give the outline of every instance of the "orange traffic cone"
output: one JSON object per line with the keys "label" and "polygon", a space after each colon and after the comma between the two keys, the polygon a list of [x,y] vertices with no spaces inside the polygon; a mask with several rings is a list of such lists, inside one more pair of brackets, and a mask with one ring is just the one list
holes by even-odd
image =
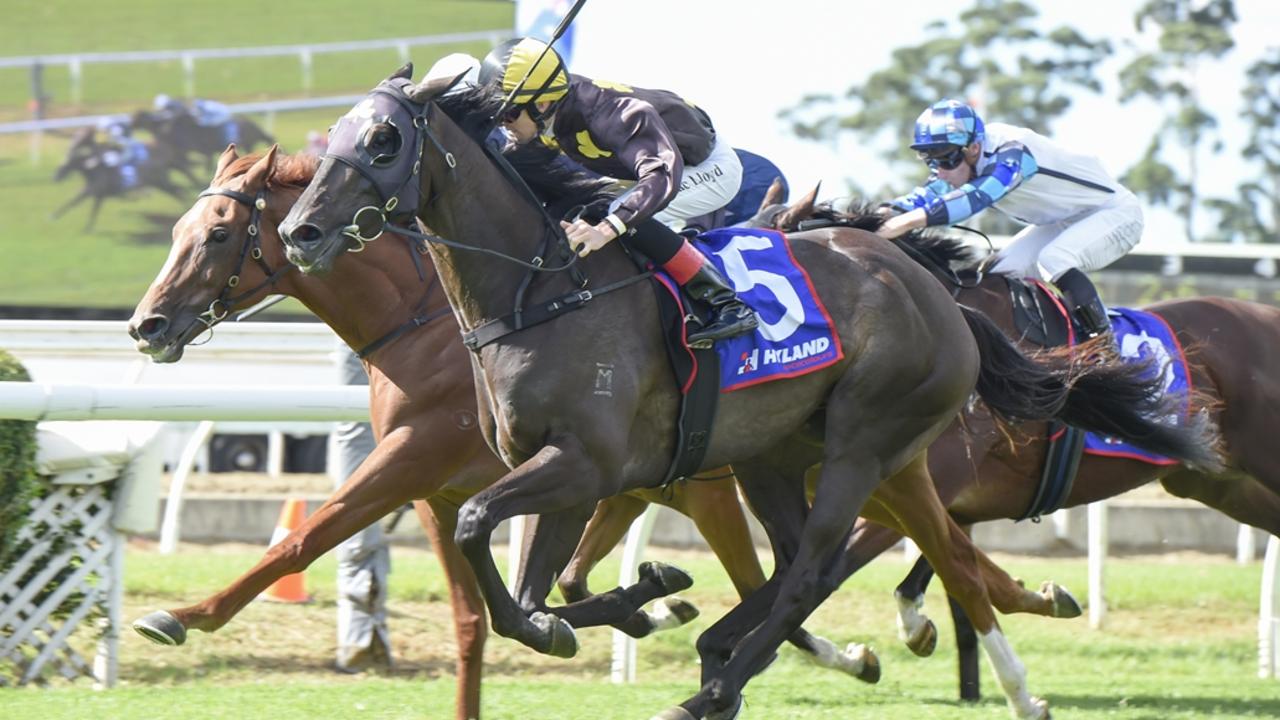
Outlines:
{"label": "orange traffic cone", "polygon": [[[285,603],[306,603],[311,601],[305,590],[304,573],[299,572],[281,577],[259,597],[266,600]],[[305,500],[290,497],[284,503],[277,526],[273,533],[269,546],[273,546],[281,541],[292,531],[300,527],[306,516]]]}

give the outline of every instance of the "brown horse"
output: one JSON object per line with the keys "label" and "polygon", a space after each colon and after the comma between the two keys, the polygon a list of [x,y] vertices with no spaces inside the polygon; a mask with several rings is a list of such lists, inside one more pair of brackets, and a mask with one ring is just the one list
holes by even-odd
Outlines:
{"label": "brown horse", "polygon": [[[211,162],[228,144],[228,135],[222,126],[204,126],[197,123],[195,117],[188,112],[178,113],[172,117],[140,109],[131,118],[132,126],[149,131],[157,142],[168,147],[184,158],[189,158],[193,154],[205,162]],[[233,117],[229,122],[234,125],[235,143],[240,147],[251,149],[259,145],[271,145],[274,141],[271,136],[250,119],[242,117]]]}
{"label": "brown horse", "polygon": [[[571,555],[598,499],[661,482],[672,454],[677,397],[658,332],[656,304],[648,288],[625,280],[636,273],[616,245],[582,263],[602,284],[586,295],[546,250],[549,224],[479,147],[494,109],[467,92],[441,97],[448,80],[414,86],[407,66],[376,88],[339,121],[318,174],[281,226],[291,261],[307,272],[328,273],[347,250],[363,248],[382,231],[387,217],[415,216],[441,236],[426,236],[447,295],[463,328],[523,327],[521,308],[579,307],[570,318],[539,324],[473,347],[484,437],[514,471],[462,505],[456,539],[478,576],[495,631],[550,654],[570,656],[577,650],[571,626],[592,622],[590,616],[544,605],[550,586]],[[1058,418],[1157,445],[1193,462],[1214,464],[1213,437],[1206,424],[1158,425],[1116,401],[1122,396],[1155,402],[1154,385],[1131,370],[1106,362],[1052,370],[1027,360],[983,315],[959,307],[922,266],[868,232],[842,228],[795,235],[790,246],[836,321],[843,360],[809,375],[752,387],[722,396],[704,467],[732,462],[748,499],[770,533],[776,555],[775,576],[700,638],[703,691],[659,717],[686,718],[737,712],[745,682],[767,664],[780,644],[832,589],[827,571],[873,492],[922,549],[979,629],[1013,709],[1021,717],[1045,717],[1048,708],[1026,692],[1024,671],[996,626],[979,552],[946,514],[931,485],[924,451],[976,391],[1004,416],[1034,419]],[[507,591],[489,552],[489,534],[506,517],[537,514],[518,603]],[[805,503],[804,472],[821,462],[814,504]],[[610,369],[608,393],[592,393],[601,366]]]}
{"label": "brown horse", "polygon": [[[1181,465],[1156,465],[1128,458],[1087,454],[1082,457],[1075,481],[1060,507],[1073,507],[1110,498],[1157,479],[1172,494],[1198,501],[1243,523],[1280,537],[1280,451],[1267,440],[1280,424],[1280,384],[1274,381],[1280,354],[1280,308],[1227,298],[1205,297],[1162,301],[1143,308],[1167,321],[1191,356],[1192,384],[1204,398],[1222,432],[1225,467],[1213,472]],[[1017,428],[1012,441],[995,428],[988,412],[972,407],[931,446],[930,467],[939,496],[961,525],[997,519],[1024,517],[1034,501],[1047,449],[1046,426],[1035,422]],[[1010,337],[1019,337],[1014,324],[1012,296],[1004,276],[981,273],[990,258],[978,258],[962,244],[941,236],[916,233],[901,240],[937,270],[937,276],[961,303],[978,308],[994,319]],[[919,611],[931,572],[924,557],[898,588],[900,627],[913,650],[926,655],[936,638],[936,628]],[[884,218],[871,212],[837,212],[828,207],[814,211],[815,192],[781,213],[776,206],[762,210],[758,218],[780,229],[794,229],[800,221],[817,217],[873,231]],[[850,571],[899,541],[901,534],[861,521],[849,549]]]}
{"label": "brown horse", "polygon": [[[452,539],[459,503],[505,474],[506,469],[485,446],[477,426],[470,364],[432,268],[415,244],[377,243],[327,278],[313,278],[290,271],[276,227],[314,173],[317,162],[309,156],[281,157],[273,150],[264,156],[238,157],[230,147],[221,158],[210,189],[175,225],[170,259],[138,305],[129,328],[139,347],[157,362],[180,361],[187,344],[230,312],[248,307],[270,292],[295,296],[333,328],[353,348],[365,348],[399,330],[405,332],[367,355],[371,419],[380,444],[355,474],[303,526],[268,551],[262,562],[222,591],[197,605],[151,614],[134,624],[139,633],[161,644],[182,644],[187,630],[217,631],[277,577],[300,570],[344,539],[411,499],[449,578],[459,652],[457,718],[480,717],[479,697],[485,628],[483,605],[474,579]],[[764,582],[731,477],[682,485],[666,496],[656,491],[616,498],[601,505],[601,517],[616,516],[610,505],[658,501],[694,518],[743,595]],[[834,656],[831,642],[799,632],[796,645],[829,665],[874,683],[879,665],[872,654]],[[622,625],[632,635],[647,635],[658,621],[638,612]],[[692,608],[677,602],[659,608],[687,622]],[[662,566],[649,565],[644,575],[653,576]]]}
{"label": "brown horse", "polygon": [[93,201],[85,227],[85,232],[92,231],[104,200],[127,196],[137,189],[154,188],[180,200],[186,200],[183,191],[169,178],[172,171],[184,172],[177,159],[161,146],[148,144],[148,158],[136,166],[137,184],[134,188],[126,185],[120,167],[107,163],[106,155],[114,149],[96,141],[93,128],[85,128],[74,135],[66,157],[55,171],[54,179],[57,183],[74,173],[82,174],[85,185],[79,192],[50,214],[50,220],[56,220],[72,208],[87,200]]}

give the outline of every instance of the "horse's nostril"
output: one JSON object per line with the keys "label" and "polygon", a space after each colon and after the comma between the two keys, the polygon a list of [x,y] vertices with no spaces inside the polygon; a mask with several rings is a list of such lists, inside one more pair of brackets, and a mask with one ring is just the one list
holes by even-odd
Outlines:
{"label": "horse's nostril", "polygon": [[311,224],[304,223],[287,230],[285,234],[287,239],[298,244],[309,244],[317,242],[321,238],[322,234],[319,228]]}
{"label": "horse's nostril", "polygon": [[130,326],[129,330],[129,334],[137,340],[151,340],[163,335],[168,326],[168,320],[163,316],[152,316],[145,319],[140,323]]}

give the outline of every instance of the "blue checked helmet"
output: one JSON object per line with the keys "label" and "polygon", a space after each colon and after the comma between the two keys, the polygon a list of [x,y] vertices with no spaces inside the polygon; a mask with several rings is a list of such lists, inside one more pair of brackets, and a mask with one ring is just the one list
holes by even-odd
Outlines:
{"label": "blue checked helmet", "polygon": [[973,142],[982,140],[984,136],[984,124],[974,109],[962,101],[951,99],[945,99],[936,103],[924,111],[917,119],[915,125],[913,142],[910,147],[915,150],[924,152],[957,146],[966,146]]}

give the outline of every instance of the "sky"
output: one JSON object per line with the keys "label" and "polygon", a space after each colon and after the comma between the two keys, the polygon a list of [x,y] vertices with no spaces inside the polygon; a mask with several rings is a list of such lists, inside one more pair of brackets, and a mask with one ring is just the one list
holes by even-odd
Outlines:
{"label": "sky", "polygon": [[[891,50],[922,41],[924,25],[936,20],[957,21],[960,13],[974,4],[969,0],[917,0],[888,12],[886,4],[849,0],[787,0],[778,4],[745,0],[588,0],[573,25],[571,71],[593,77],[676,91],[707,109],[720,133],[738,146],[769,157],[782,168],[796,191],[806,191],[821,179],[825,197],[842,193],[848,179],[869,190],[900,180],[877,155],[884,147],[864,147],[850,134],[835,146],[795,138],[777,113],[816,92],[838,95],[889,63]],[[1154,48],[1155,32],[1138,33],[1132,19],[1143,0],[1076,0],[1072,2],[1032,2],[1041,11],[1035,27],[1044,31],[1069,23],[1088,37],[1111,39],[1116,52],[1096,71],[1105,88],[1101,95],[1075,94],[1072,110],[1054,123],[1050,136],[1073,149],[1096,154],[1116,177],[1140,158],[1163,117],[1153,104],[1142,99],[1121,105],[1118,99],[1118,72],[1138,48]],[[1230,196],[1249,171],[1238,157],[1246,132],[1239,118],[1244,69],[1269,47],[1280,46],[1280,3],[1273,0],[1237,0],[1236,48],[1221,61],[1206,64],[1201,70],[1204,104],[1217,115],[1225,148],[1220,156],[1202,155],[1202,194]],[[1148,209],[1144,244],[1185,241],[1179,220],[1166,210]],[[518,0],[518,14],[532,13],[531,5],[564,4],[566,0]]]}

